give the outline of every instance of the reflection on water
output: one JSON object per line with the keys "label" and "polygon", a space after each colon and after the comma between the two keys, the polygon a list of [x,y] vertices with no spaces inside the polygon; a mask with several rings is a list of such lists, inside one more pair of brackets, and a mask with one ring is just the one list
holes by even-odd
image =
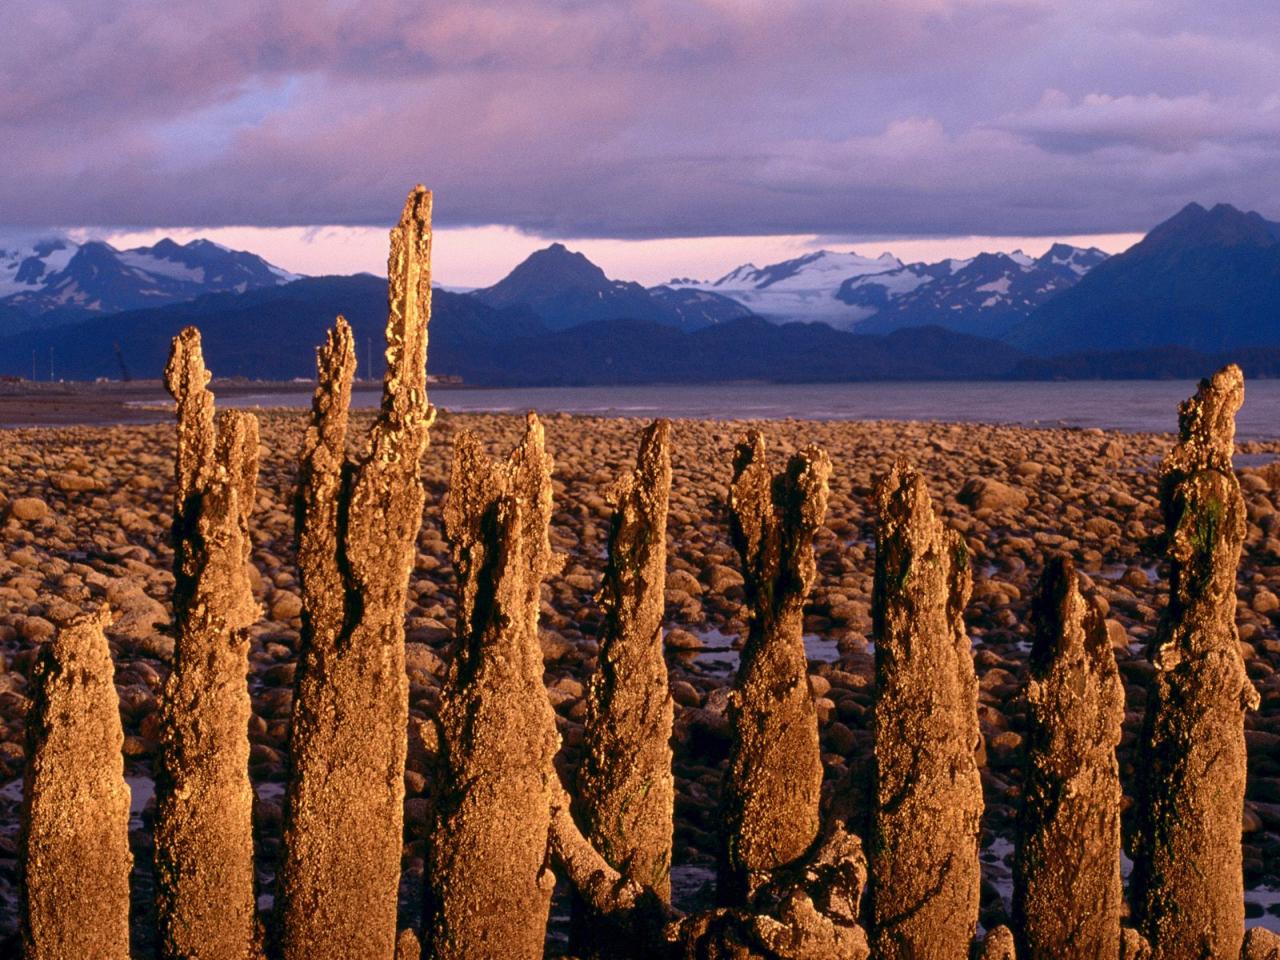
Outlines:
{"label": "reflection on water", "polygon": [[[736,675],[741,661],[738,636],[726,634],[712,626],[701,629],[689,629],[704,645],[697,651],[670,651],[676,658],[710,676],[719,677],[732,677]],[[803,638],[807,660],[834,663],[840,659],[841,654],[836,640],[814,634],[805,634]]]}

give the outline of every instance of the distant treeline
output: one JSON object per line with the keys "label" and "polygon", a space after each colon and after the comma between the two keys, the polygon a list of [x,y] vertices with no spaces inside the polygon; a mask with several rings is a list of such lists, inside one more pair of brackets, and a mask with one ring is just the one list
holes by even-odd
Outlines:
{"label": "distant treeline", "polygon": [[1280,347],[1249,347],[1221,353],[1203,353],[1183,347],[1169,346],[1132,351],[1090,351],[1055,357],[1028,357],[1018,362],[1009,374],[1009,379],[1030,380],[1080,380],[1197,379],[1203,370],[1220,368],[1230,363],[1238,364],[1250,379],[1280,377]]}
{"label": "distant treeline", "polygon": [[[482,386],[566,386],[752,380],[784,383],[924,380],[1189,379],[1233,361],[1254,378],[1280,376],[1280,348],[1254,347],[1213,355],[1175,346],[1113,352],[1094,351],[1047,358],[1033,357],[1004,343],[935,327],[909,328],[878,336],[839,331],[820,323],[774,324],[755,317],[738,318],[688,332],[650,320],[605,320],[554,331],[523,307],[493,308],[471,295],[435,290],[431,331],[433,371]],[[314,375],[314,346],[340,313],[353,329],[361,376],[381,377],[384,363],[380,346],[386,306],[385,280],[368,275],[310,278],[279,287],[202,297],[194,301],[30,329],[0,339],[0,375],[60,379],[120,378],[126,368],[135,379],[159,378],[173,337],[186,325],[200,325],[210,365],[224,375],[279,381]]]}

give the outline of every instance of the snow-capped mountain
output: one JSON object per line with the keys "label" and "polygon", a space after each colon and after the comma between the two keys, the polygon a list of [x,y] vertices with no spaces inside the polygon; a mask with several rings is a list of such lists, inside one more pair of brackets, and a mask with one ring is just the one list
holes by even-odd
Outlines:
{"label": "snow-capped mountain", "polygon": [[[862,278],[845,282],[836,297],[860,304],[877,295],[882,306],[859,330],[882,333],[899,329],[935,324],[960,332],[1000,339],[1006,336],[1044,302],[1075,285],[1083,275],[1108,257],[1103,251],[1056,244],[1036,260],[1017,250],[1013,254],[985,253],[966,261],[948,261],[928,266],[919,265],[923,277],[913,274],[914,286],[894,295],[876,284],[896,278]],[[900,280],[897,289],[906,287]]]}
{"label": "snow-capped mountain", "polygon": [[232,250],[207,240],[197,239],[182,246],[167,238],[149,247],[119,250],[101,240],[79,244],[62,236],[25,243],[0,243],[0,308],[32,316],[56,314],[67,319],[94,313],[105,314],[189,300],[207,293],[238,292],[288,283],[299,278],[253,254]]}
{"label": "snow-capped mountain", "polygon": [[672,280],[666,286],[676,289],[692,288],[722,295],[737,301],[762,317],[779,322],[792,320],[821,321],[838,328],[850,328],[875,312],[840,301],[834,295],[844,281],[850,278],[899,270],[905,265],[889,252],[873,259],[858,254],[822,250],[804,256],[761,268],[748,263],[712,282],[683,279]]}
{"label": "snow-capped mountain", "polygon": [[1056,244],[1039,259],[1021,252],[982,254],[971,259],[950,259],[931,264],[905,263],[888,252],[875,258],[826,250],[763,268],[747,263],[713,282],[682,279],[669,282],[671,288],[712,291],[734,299],[759,315],[774,321],[822,321],[838,328],[874,332],[934,324],[965,332],[996,336],[1008,331],[1048,298],[1069,287],[1107,256],[1101,251]]}
{"label": "snow-capped mountain", "polygon": [[679,318],[679,326],[688,330],[698,329],[720,323],[752,316],[752,311],[741,303],[726,296],[692,288],[674,288],[664,285],[647,288],[649,295]]}

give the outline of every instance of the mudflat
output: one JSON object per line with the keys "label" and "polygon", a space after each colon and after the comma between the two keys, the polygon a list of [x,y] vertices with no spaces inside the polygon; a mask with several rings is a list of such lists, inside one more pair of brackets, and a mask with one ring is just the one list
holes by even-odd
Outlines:
{"label": "mudflat", "polygon": [[[0,428],[15,427],[148,423],[171,422],[173,405],[159,379],[98,383],[78,382],[0,381]],[[296,394],[310,390],[308,383],[214,379],[210,385],[219,397]]]}

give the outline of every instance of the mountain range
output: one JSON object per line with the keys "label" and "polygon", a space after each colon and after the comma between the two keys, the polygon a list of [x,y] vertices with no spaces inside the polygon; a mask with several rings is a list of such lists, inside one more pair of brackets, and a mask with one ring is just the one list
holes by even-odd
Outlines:
{"label": "mountain range", "polygon": [[1057,293],[1067,290],[1108,256],[1100,250],[1054,244],[1043,256],[1034,259],[1022,253],[984,253],[969,259],[907,264],[887,252],[875,258],[824,250],[760,269],[749,263],[710,283],[686,280],[673,280],[669,286],[720,294],[743,304],[765,318],[783,321],[801,319],[825,322],[837,328],[880,333],[909,327],[933,324],[976,335],[1002,337]]}
{"label": "mountain range", "polygon": [[23,244],[0,242],[0,319],[12,327],[72,322],[87,316],[178,303],[212,292],[239,292],[287,284],[299,276],[274,266],[255,254],[231,250],[200,238],[183,245],[166,238],[152,246],[121,250],[99,240],[78,244],[63,236]]}
{"label": "mountain range", "polygon": [[[713,282],[678,279],[653,287],[611,278],[584,256],[558,243],[532,254],[495,285],[470,292],[436,290],[432,332],[432,371],[486,384],[618,383],[718,379],[827,380],[915,378],[1181,376],[1185,370],[1231,356],[1263,375],[1280,369],[1280,226],[1252,212],[1190,204],[1121,255],[1056,243],[1035,259],[1018,251],[933,263],[906,263],[893,256],[821,251],[761,268],[748,263]],[[255,256],[204,241],[120,250],[103,243],[52,240],[0,252],[0,374],[21,375],[52,349],[62,376],[117,376],[124,362],[141,377],[157,375],[170,337],[186,323],[199,323],[221,374],[276,378],[311,375],[312,348],[337,313],[345,313],[369,343],[380,337],[386,282],[372,276],[299,278]]]}
{"label": "mountain range", "polygon": [[[433,290],[430,371],[477,385],[532,386],[745,380],[816,381],[983,378],[1007,372],[1023,355],[1013,348],[934,327],[879,336],[849,333],[816,323],[776,324],[745,315],[689,331],[650,319],[595,320],[568,328],[551,329],[521,305],[494,308],[471,294]],[[120,376],[119,357],[138,375],[156,377],[165,365],[170,339],[189,323],[201,327],[206,362],[218,375],[280,380],[314,376],[315,350],[339,310],[352,324],[363,376],[381,376],[383,359],[379,349],[386,313],[386,281],[366,274],[347,277],[317,277],[242,293],[210,294],[192,301],[0,337],[0,375],[28,373],[31,358],[53,355],[60,375],[78,380]]]}

